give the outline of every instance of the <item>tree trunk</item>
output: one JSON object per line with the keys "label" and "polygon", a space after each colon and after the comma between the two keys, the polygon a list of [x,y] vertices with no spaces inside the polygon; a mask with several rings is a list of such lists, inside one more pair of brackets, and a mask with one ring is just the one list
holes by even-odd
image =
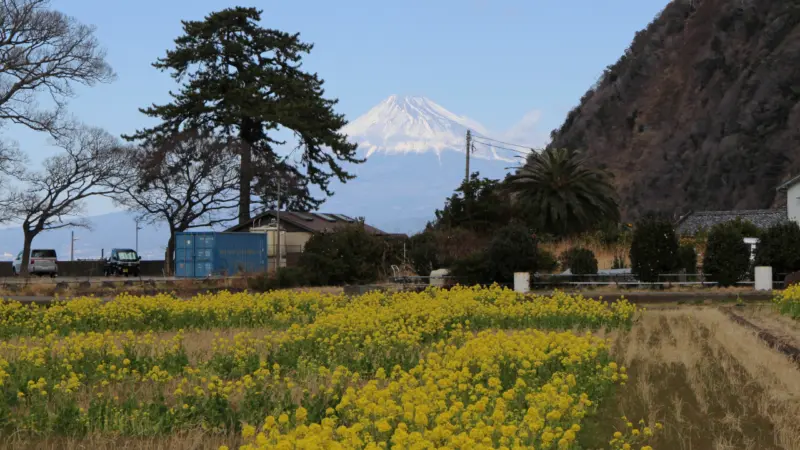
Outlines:
{"label": "tree trunk", "polygon": [[169,276],[175,275],[175,261],[174,257],[176,236],[176,232],[174,229],[170,229],[170,236],[168,242],[167,248],[165,254],[165,261],[164,265],[166,274]]}
{"label": "tree trunk", "polygon": [[242,142],[240,154],[239,199],[238,221],[240,225],[249,222],[251,209],[251,188],[253,177],[253,144],[256,139],[256,124],[251,120],[246,118],[242,120],[239,137]]}
{"label": "tree trunk", "polygon": [[239,194],[239,203],[238,220],[239,224],[244,224],[250,221],[251,198],[250,198],[252,179],[252,155],[249,148],[244,148],[241,155],[240,169]]}
{"label": "tree trunk", "polygon": [[23,228],[23,234],[24,238],[22,254],[22,258],[20,267],[20,271],[19,275],[24,277],[28,277],[29,275],[30,255],[31,251],[32,241],[35,235],[26,229],[28,228]]}

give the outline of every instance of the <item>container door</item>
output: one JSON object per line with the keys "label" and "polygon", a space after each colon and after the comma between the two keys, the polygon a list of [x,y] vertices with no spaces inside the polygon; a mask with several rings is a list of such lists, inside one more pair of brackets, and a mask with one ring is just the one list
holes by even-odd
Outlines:
{"label": "container door", "polygon": [[176,237],[175,264],[177,277],[194,277],[195,268],[194,259],[194,252],[195,236],[190,233],[179,233]]}
{"label": "container door", "polygon": [[248,274],[261,273],[266,270],[266,249],[267,233],[219,233],[217,237],[217,246],[214,253],[214,272],[230,276]]}
{"label": "container door", "polygon": [[203,233],[197,235],[195,242],[194,255],[194,276],[197,278],[207,277],[214,274],[212,269],[213,265],[215,238],[215,233]]}

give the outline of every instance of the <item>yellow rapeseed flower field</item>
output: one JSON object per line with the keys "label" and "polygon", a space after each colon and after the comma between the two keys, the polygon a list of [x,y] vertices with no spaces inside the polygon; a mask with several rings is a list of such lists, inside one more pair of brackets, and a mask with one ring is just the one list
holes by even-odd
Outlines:
{"label": "yellow rapeseed flower field", "polygon": [[[579,448],[584,423],[617,386],[627,382],[627,371],[609,358],[608,343],[590,334],[591,329],[631,327],[638,310],[625,300],[609,303],[556,292],[547,296],[524,296],[503,288],[459,288],[415,293],[373,293],[354,298],[305,292],[233,293],[207,294],[183,301],[167,295],[148,297],[123,296],[106,303],[90,298],[76,299],[47,308],[0,302],[0,419],[0,430],[20,436],[97,435],[157,436],[198,428],[210,433],[239,432],[245,449],[290,448],[559,448]],[[606,436],[612,449],[644,445],[653,432],[645,426]]]}
{"label": "yellow rapeseed flower field", "polygon": [[778,291],[774,299],[774,304],[781,313],[789,316],[796,320],[800,320],[800,285],[795,284],[781,291]]}

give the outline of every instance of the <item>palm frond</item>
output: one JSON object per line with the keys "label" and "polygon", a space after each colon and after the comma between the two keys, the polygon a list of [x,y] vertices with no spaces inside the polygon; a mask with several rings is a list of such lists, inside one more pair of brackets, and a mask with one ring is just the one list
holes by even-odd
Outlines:
{"label": "palm frond", "polygon": [[539,153],[531,155],[517,173],[509,176],[507,185],[523,206],[531,209],[532,216],[537,218],[541,231],[561,235],[584,231],[604,221],[618,221],[620,216],[617,198],[610,174],[603,170],[591,167],[581,153],[567,149],[550,148]]}

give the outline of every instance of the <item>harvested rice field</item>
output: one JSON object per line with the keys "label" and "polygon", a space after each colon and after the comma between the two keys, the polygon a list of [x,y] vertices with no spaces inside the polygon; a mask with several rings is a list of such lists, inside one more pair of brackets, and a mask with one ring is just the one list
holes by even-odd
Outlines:
{"label": "harvested rice field", "polygon": [[[605,417],[624,415],[662,422],[665,430],[654,438],[653,448],[677,449],[800,449],[800,367],[780,352],[768,346],[754,331],[737,324],[719,307],[685,307],[652,309],[645,312],[630,332],[612,332],[603,336],[612,340],[611,353],[613,358],[628,368],[630,382],[626,389],[619,389],[615,402],[609,402],[601,415]],[[759,323],[774,325],[781,324],[786,335],[796,340],[800,335],[792,322],[786,322],[768,305],[737,308],[737,313],[747,316],[769,317],[774,323],[765,320]],[[601,447],[603,442],[590,442]]]}

